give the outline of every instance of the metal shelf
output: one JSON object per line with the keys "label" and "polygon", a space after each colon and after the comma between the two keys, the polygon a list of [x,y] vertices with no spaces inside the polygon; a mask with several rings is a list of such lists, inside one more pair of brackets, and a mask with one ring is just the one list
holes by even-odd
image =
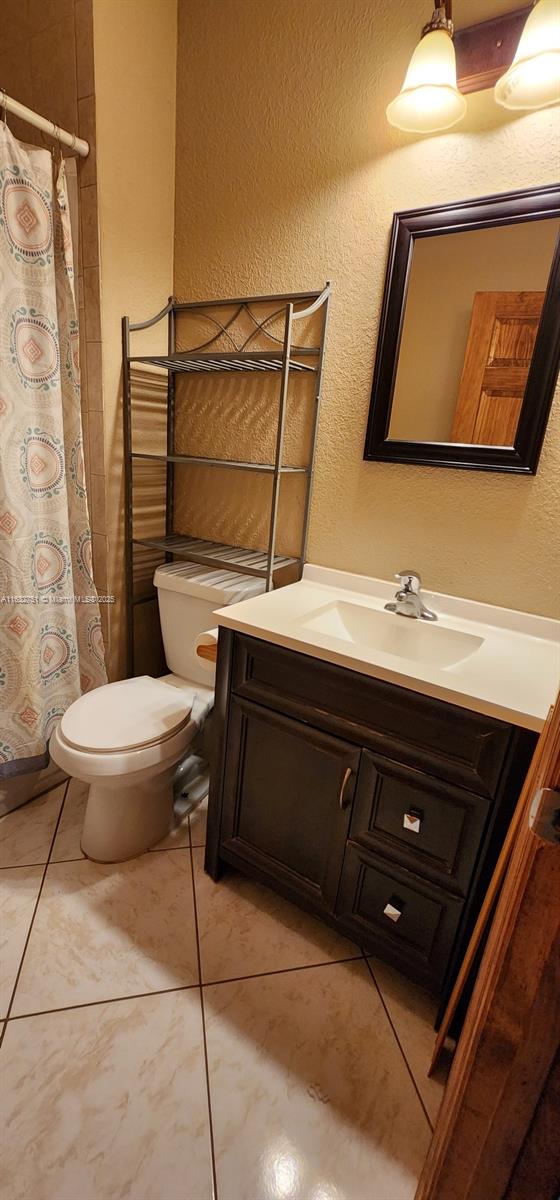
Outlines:
{"label": "metal shelf", "polygon": [[[221,467],[232,469],[254,471],[259,473],[274,474],[276,470],[275,464],[270,464],[195,456],[168,454],[155,454],[140,452],[132,452],[131,457],[135,460],[141,460],[179,464],[192,464],[204,466]],[[309,466],[298,466],[284,465],[278,468],[280,474],[309,474]]]}
{"label": "metal shelf", "polygon": [[[125,567],[128,620],[127,633],[128,674],[134,674],[134,612],[138,604],[148,603],[153,594],[147,578],[140,585],[134,571],[148,551],[157,551],[166,562],[176,558],[212,568],[264,578],[266,591],[287,581],[280,573],[288,567],[290,580],[300,577],[306,554],[314,459],[330,292],[328,282],[322,291],[187,303],[171,299],[158,314],[142,322],[132,323],[128,317],[122,317],[123,410],[125,499]],[[220,373],[238,373],[240,395],[248,374],[258,372],[275,373],[278,394],[277,413],[270,431],[274,446],[270,462],[255,462],[177,453],[175,434],[176,416],[176,382],[178,374]],[[183,464],[258,473],[271,478],[270,497],[263,500],[268,525],[266,550],[256,550],[175,533],[176,467]],[[167,415],[164,453],[133,451],[133,391],[132,364],[148,364],[166,371]],[[134,537],[134,490],[140,471],[134,472],[135,463],[165,463],[165,531],[160,537]],[[309,404],[310,432],[308,460],[302,467],[283,463],[290,380],[303,374],[311,377],[314,383],[300,395],[301,405]],[[302,489],[301,528],[296,558],[275,553],[281,484],[285,477],[296,474],[306,479]],[[167,325],[167,354],[132,355],[130,336],[152,328],[164,320]],[[251,410],[257,402],[254,388],[246,390],[242,411],[246,416],[249,436]],[[187,385],[181,389],[181,421],[188,421],[191,389]],[[186,318],[180,334],[182,346],[190,343],[190,349],[177,349],[177,316]],[[306,319],[317,316],[314,331],[295,338],[295,328],[312,331]],[[188,314],[192,311],[195,319],[189,334]],[[217,377],[212,390],[220,392]],[[307,339],[319,344],[301,345]]]}
{"label": "metal shelf", "polygon": [[[277,372],[283,370],[284,360],[281,348],[279,350],[263,351],[239,351],[207,353],[180,352],[159,356],[130,356],[128,362],[150,364],[174,372],[252,372],[256,371]],[[295,359],[289,358],[289,371],[315,373],[318,365],[300,362]],[[298,357],[310,356],[319,357],[321,348],[297,348]]]}
{"label": "metal shelf", "polygon": [[[161,537],[133,539],[133,545],[156,549],[168,555],[172,555],[199,564],[266,578],[268,569],[268,553],[264,550],[255,550],[179,535],[162,535]],[[273,572],[298,564],[300,559],[279,555],[275,555],[272,567]]]}

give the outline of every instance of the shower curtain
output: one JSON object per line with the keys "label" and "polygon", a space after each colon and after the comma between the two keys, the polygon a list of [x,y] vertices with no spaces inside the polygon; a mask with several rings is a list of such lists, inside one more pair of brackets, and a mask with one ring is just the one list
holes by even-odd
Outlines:
{"label": "shower curtain", "polygon": [[79,341],[69,209],[63,159],[56,165],[49,151],[16,142],[5,123],[0,123],[0,778],[40,769],[48,763],[48,741],[53,728],[68,706],[82,693],[106,681],[104,650],[97,595],[92,577],[92,552],[83,461],[79,368]]}

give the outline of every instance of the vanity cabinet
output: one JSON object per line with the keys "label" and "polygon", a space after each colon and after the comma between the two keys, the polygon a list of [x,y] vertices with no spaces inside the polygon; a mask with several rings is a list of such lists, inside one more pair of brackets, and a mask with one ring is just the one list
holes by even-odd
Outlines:
{"label": "vanity cabinet", "polygon": [[217,738],[209,801],[206,870],[217,880],[224,864],[231,864],[318,915],[373,954],[379,955],[444,998],[449,992],[505,834],[537,736],[493,719],[229,630],[220,629],[215,717]]}

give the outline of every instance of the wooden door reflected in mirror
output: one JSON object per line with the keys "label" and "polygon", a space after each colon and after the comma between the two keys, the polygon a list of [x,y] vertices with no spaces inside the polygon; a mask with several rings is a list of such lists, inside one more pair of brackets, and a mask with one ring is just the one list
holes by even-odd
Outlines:
{"label": "wooden door reflected in mirror", "polygon": [[451,434],[450,442],[513,446],[533,353],[545,295],[544,291],[534,292],[475,292],[463,368]]}

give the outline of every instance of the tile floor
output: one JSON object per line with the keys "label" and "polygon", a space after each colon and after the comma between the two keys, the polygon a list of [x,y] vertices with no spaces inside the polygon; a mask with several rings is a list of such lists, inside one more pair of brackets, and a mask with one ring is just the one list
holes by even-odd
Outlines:
{"label": "tile floor", "polygon": [[204,872],[205,810],[200,809],[156,849],[125,865],[99,866],[82,857],[79,838],[87,790],[73,780],[0,820],[0,1023],[5,1021],[0,1052],[1,1195],[6,1200],[366,1200],[412,1200],[442,1095],[443,1082],[425,1077],[433,1043],[433,1003],[388,967],[363,955],[359,948],[267,890],[233,873],[216,886]]}

